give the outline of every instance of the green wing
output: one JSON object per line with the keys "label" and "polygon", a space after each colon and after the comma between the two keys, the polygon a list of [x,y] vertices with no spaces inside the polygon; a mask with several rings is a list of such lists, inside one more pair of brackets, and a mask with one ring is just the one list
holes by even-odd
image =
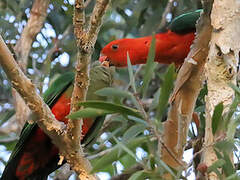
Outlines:
{"label": "green wing", "polygon": [[[86,99],[89,100],[98,100],[105,101],[106,99],[107,98],[103,96],[99,96],[95,94],[96,91],[103,88],[109,87],[112,85],[113,79],[114,67],[107,68],[107,67],[102,66],[101,67],[99,62],[95,62],[92,66],[90,73],[90,85],[89,85]],[[82,140],[82,144],[89,145],[93,142],[95,138],[96,138],[100,128],[101,128],[104,121],[105,117],[97,117],[94,119],[91,120],[95,122],[94,123],[89,130]]]}
{"label": "green wing", "polygon": [[61,94],[73,83],[74,79],[74,73],[72,72],[67,72],[57,78],[46,91],[43,95],[44,102],[51,108],[53,104],[55,104],[56,101]]}
{"label": "green wing", "polygon": [[[101,67],[99,63],[95,63],[91,69],[90,74],[90,84],[87,95],[87,100],[103,100],[106,98],[95,95],[95,91],[96,91],[105,87],[109,87],[112,83],[113,71],[111,68],[107,68],[102,66]],[[6,167],[3,174],[2,179],[6,179],[5,174],[8,178],[12,175],[12,178],[16,178],[14,173],[18,164],[18,160],[22,153],[23,147],[25,142],[27,142],[29,138],[31,138],[32,133],[38,128],[36,123],[32,124],[26,123],[21,133],[20,138],[13,151]],[[43,98],[46,104],[51,108],[62,94],[73,84],[74,78],[74,73],[69,72],[62,75],[55,80],[44,94]],[[93,124],[84,138],[83,141],[86,144],[90,143],[96,136],[96,133],[103,123],[104,117],[100,117],[91,120],[95,122]],[[9,175],[10,172],[10,176]]]}
{"label": "green wing", "polygon": [[169,26],[169,29],[174,32],[177,33],[186,33],[190,31],[195,30],[195,26],[196,22],[200,16],[200,14],[202,11],[202,9],[198,10],[196,10],[196,11],[183,14],[173,19],[173,20]]}
{"label": "green wing", "polygon": [[[55,103],[55,102],[68,87],[73,83],[74,77],[74,73],[72,72],[68,72],[61,75],[52,83],[52,84],[45,93],[44,92],[43,98],[46,104],[50,107]],[[21,132],[19,141],[17,143],[10,157],[8,162],[10,162],[14,159],[17,158],[18,154],[22,149],[25,143],[30,136],[31,138],[31,132],[32,134],[33,130],[37,125],[36,123],[30,124],[26,122]],[[16,168],[17,164],[16,162],[15,165],[12,167],[10,168]],[[10,167],[10,165],[7,165],[6,168]]]}

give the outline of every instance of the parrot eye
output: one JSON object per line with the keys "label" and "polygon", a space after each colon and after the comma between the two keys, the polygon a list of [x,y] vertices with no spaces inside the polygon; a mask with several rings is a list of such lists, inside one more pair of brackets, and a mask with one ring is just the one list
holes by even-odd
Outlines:
{"label": "parrot eye", "polygon": [[115,45],[112,45],[112,49],[115,50],[117,50],[119,46],[117,44],[113,44]]}

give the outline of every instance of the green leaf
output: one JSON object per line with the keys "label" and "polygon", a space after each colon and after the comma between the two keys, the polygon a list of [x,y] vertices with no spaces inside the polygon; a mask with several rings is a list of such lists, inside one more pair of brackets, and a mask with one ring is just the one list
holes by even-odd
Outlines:
{"label": "green leaf", "polygon": [[228,176],[229,176],[235,173],[235,168],[234,168],[231,160],[229,156],[230,156],[229,153],[228,153],[225,151],[224,150],[223,154],[225,162],[226,162],[223,166],[223,170],[225,175]]}
{"label": "green leaf", "polygon": [[159,160],[159,164],[168,172],[175,178],[176,178],[176,176],[174,172],[172,170],[166,163],[161,160]]}
{"label": "green leaf", "polygon": [[143,82],[143,85],[141,89],[141,92],[143,96],[144,98],[149,85],[149,83],[152,77],[152,75],[157,64],[154,62],[155,56],[155,51],[156,41],[155,34],[153,34],[150,47],[149,51],[146,65],[145,70]]}
{"label": "green leaf", "polygon": [[97,91],[94,93],[100,96],[117,97],[127,98],[131,98],[131,96],[132,96],[130,92],[122,90],[116,88],[106,87],[108,88],[104,88]]}
{"label": "green leaf", "polygon": [[139,134],[143,132],[146,128],[147,127],[143,124],[137,124],[133,126],[132,126],[123,134],[122,141],[126,141],[132,138],[134,138]]}
{"label": "green leaf", "polygon": [[226,178],[226,180],[238,180],[240,177],[238,173],[235,173],[231,175]]}
{"label": "green leaf", "polygon": [[[227,127],[229,123],[232,123],[229,121],[233,120],[236,121],[234,120],[238,118],[233,117],[233,115],[236,110],[236,108],[237,108],[240,101],[240,95],[236,93],[235,96],[235,97],[231,105],[230,106],[229,110],[227,114],[224,119],[224,122]],[[232,133],[234,133],[233,131]]]}
{"label": "green leaf", "polygon": [[157,110],[157,118],[160,122],[163,115],[165,110],[166,110],[168,103],[169,97],[173,88],[175,79],[176,79],[176,75],[175,68],[173,64],[171,64],[168,68],[168,69],[164,77],[164,81],[163,83],[160,91],[159,102]]}
{"label": "green leaf", "polygon": [[216,143],[215,146],[217,148],[221,151],[224,151],[229,153],[232,152],[235,147],[235,146],[234,142],[236,142],[232,139],[228,140],[223,140]]}
{"label": "green leaf", "polygon": [[127,51],[127,59],[128,69],[130,81],[130,84],[133,89],[134,93],[137,93],[135,83],[135,79],[133,74],[133,70],[130,59],[129,54]]}
{"label": "green leaf", "polygon": [[215,107],[214,112],[212,118],[212,130],[213,134],[215,134],[221,122],[222,119],[223,107],[224,109],[223,104],[222,102],[220,103]]}
{"label": "green leaf", "polygon": [[138,110],[121,105],[107,102],[99,101],[85,101],[87,102],[83,102],[79,103],[79,105],[84,107],[87,108],[87,107],[99,109],[105,110],[106,112],[119,113],[125,115],[129,115],[134,116],[139,118],[143,118],[142,117]]}
{"label": "green leaf", "polygon": [[100,116],[104,116],[105,115],[115,113],[112,111],[106,110],[94,108],[84,108],[86,109],[82,109],[76,112],[72,113],[66,117],[72,119],[84,118],[88,118]]}
{"label": "green leaf", "polygon": [[225,160],[221,159],[219,159],[215,162],[209,167],[208,168],[207,172],[209,173],[213,171],[214,172],[216,172],[217,169],[220,168],[226,163]]}
{"label": "green leaf", "polygon": [[7,121],[15,114],[15,110],[7,110],[6,112],[0,113],[0,126]]}
{"label": "green leaf", "polygon": [[236,115],[231,118],[230,120],[231,121],[227,123],[229,124],[226,124],[227,128],[227,138],[229,139],[233,139],[236,133],[237,127],[239,126],[240,122],[240,114],[238,115],[236,117]]}
{"label": "green leaf", "polygon": [[150,106],[150,110],[156,109],[158,107],[158,103],[160,94],[160,89],[158,89],[156,93],[155,92],[153,100]]}
{"label": "green leaf", "polygon": [[129,154],[132,158],[137,159],[138,159],[133,151],[130,150],[126,145],[121,142],[115,137],[113,135],[113,138],[122,150],[123,150]]}
{"label": "green leaf", "polygon": [[[108,165],[113,163],[115,161],[119,159],[125,155],[126,155],[126,152],[124,151],[119,152],[121,149],[122,148],[118,145],[116,145],[112,150],[112,151],[102,157],[97,161],[94,164],[92,172],[97,172],[101,170]],[[132,150],[144,143],[148,141],[148,137],[144,136],[146,137],[141,137],[135,138],[131,140],[126,143],[125,142],[125,146],[129,149]]]}
{"label": "green leaf", "polygon": [[201,105],[201,106],[196,107],[194,111],[197,112],[205,112],[205,105]]}
{"label": "green leaf", "polygon": [[148,126],[148,123],[142,119],[132,116],[130,116],[126,117],[130,120],[131,120],[135,122],[145,124],[143,125]]}
{"label": "green leaf", "polygon": [[225,163],[222,166],[223,171],[226,176],[227,176],[231,175],[235,173],[235,168],[234,168],[229,156],[229,153],[226,152],[225,149],[218,149],[220,150],[219,152],[216,148],[215,150],[216,154],[218,158],[219,159],[223,159]]}
{"label": "green leaf", "polygon": [[229,83],[229,85],[239,96],[240,94],[240,90],[235,84]]}
{"label": "green leaf", "polygon": [[124,167],[124,169],[127,169],[135,165],[136,165],[137,161],[136,163],[136,159],[132,158],[133,157],[127,154],[126,155],[119,159],[119,160]]}
{"label": "green leaf", "polygon": [[143,170],[139,171],[138,171],[131,175],[129,179],[127,180],[138,180],[143,179],[142,176],[144,172]]}

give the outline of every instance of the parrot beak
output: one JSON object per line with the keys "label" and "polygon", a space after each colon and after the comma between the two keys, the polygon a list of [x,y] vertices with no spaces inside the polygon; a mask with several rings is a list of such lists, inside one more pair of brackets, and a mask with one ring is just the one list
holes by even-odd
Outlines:
{"label": "parrot beak", "polygon": [[100,54],[99,61],[102,63],[107,60],[107,56]]}
{"label": "parrot beak", "polygon": [[109,67],[113,65],[112,63],[111,65],[111,63],[107,56],[101,54],[99,60],[102,66]]}

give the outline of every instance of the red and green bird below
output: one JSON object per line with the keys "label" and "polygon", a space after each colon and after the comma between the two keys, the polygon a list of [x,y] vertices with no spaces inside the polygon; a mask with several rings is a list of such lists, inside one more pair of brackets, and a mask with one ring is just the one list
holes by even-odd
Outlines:
{"label": "red and green bird below", "polygon": [[[45,180],[49,174],[59,168],[58,161],[59,161],[58,148],[52,144],[51,140],[36,124],[30,124],[26,123],[21,133],[20,138],[13,151],[2,175],[1,180]],[[66,123],[69,121],[66,117],[70,111],[70,102],[73,89],[74,73],[68,72],[56,79],[44,94],[43,96],[44,100],[51,110],[57,120]],[[102,66],[98,63],[91,68],[90,75],[90,84],[87,95],[87,100],[104,100],[104,97],[97,96],[94,92],[100,89],[111,86],[112,80],[112,69]],[[104,117],[98,117],[94,118],[87,118],[83,119],[83,125],[82,130],[83,138],[81,142],[86,145],[92,141],[94,137],[97,137],[97,133],[103,122]]]}
{"label": "red and green bird below", "polygon": [[[190,47],[193,42],[195,35],[195,25],[197,20],[200,16],[201,9],[196,11],[184,14],[177,17],[173,20],[166,31],[159,33],[155,35],[156,41],[155,61],[159,63],[165,64],[169,64],[173,63],[177,66],[181,65],[184,61],[185,58],[190,51]],[[148,36],[144,37],[132,39],[122,39],[113,41],[108,44],[102,49],[101,54],[99,61],[106,65],[112,65],[118,67],[127,67],[127,54],[128,52],[132,65],[141,64],[145,64],[147,60],[149,50],[152,38],[152,36]]]}

